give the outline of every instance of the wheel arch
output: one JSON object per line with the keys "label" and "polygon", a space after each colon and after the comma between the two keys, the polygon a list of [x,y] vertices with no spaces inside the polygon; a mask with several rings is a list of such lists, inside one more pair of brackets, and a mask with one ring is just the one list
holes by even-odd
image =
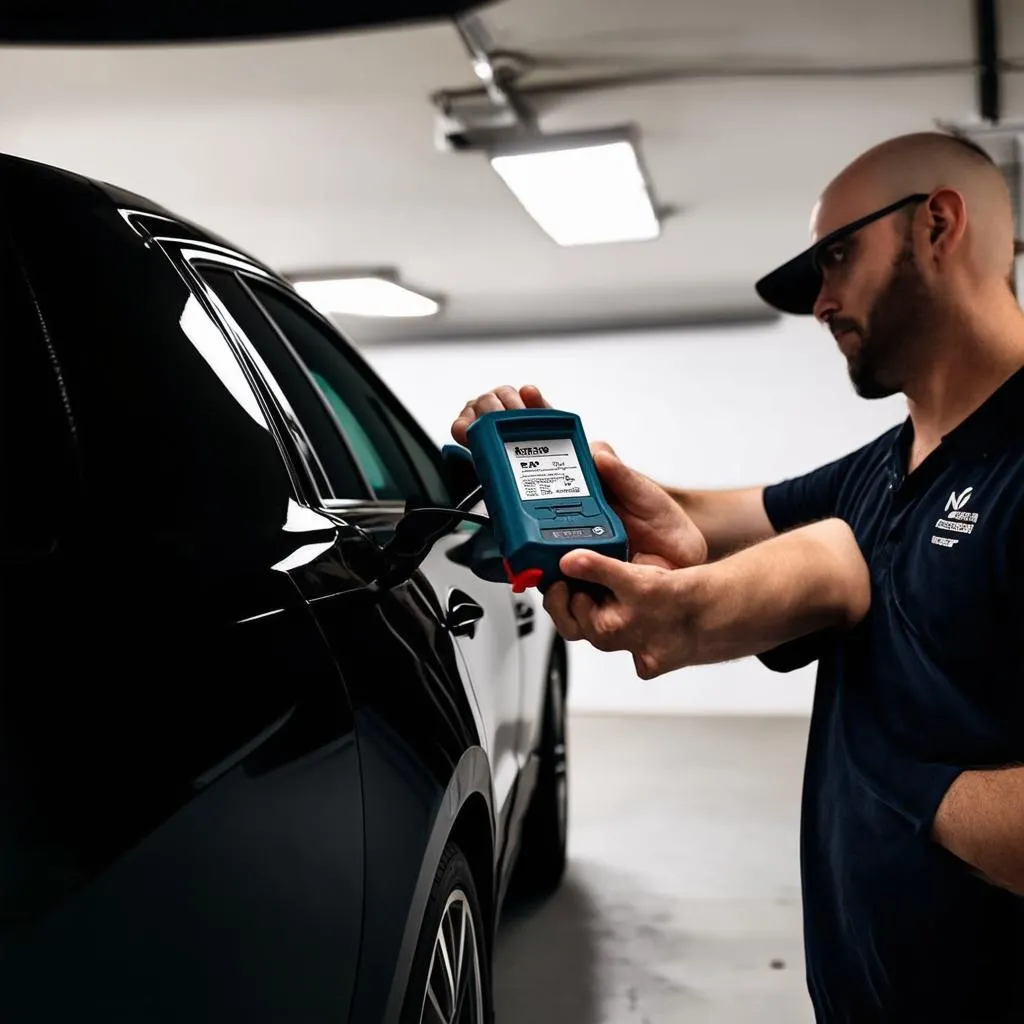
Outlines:
{"label": "wheel arch", "polygon": [[388,1024],[398,1023],[427,903],[445,847],[451,841],[457,842],[467,857],[476,882],[482,909],[487,919],[484,923],[487,955],[492,952],[494,928],[494,840],[495,822],[489,760],[482,748],[474,746],[464,752],[439,803],[433,826],[425,848],[396,961],[384,1022]]}

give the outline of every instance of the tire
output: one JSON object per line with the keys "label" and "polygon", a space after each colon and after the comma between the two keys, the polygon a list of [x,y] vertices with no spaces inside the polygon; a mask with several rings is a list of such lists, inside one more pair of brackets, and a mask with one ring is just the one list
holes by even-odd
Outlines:
{"label": "tire", "polygon": [[[401,1015],[401,1024],[494,1024],[489,945],[474,879],[465,855],[457,845],[449,842],[441,858],[426,909]],[[458,1002],[458,1012],[452,1014],[453,992]]]}
{"label": "tire", "polygon": [[524,822],[522,841],[516,872],[516,887],[523,896],[541,897],[550,895],[561,883],[566,868],[568,821],[568,776],[566,710],[567,677],[565,649],[557,644],[552,650],[548,665],[537,784]]}

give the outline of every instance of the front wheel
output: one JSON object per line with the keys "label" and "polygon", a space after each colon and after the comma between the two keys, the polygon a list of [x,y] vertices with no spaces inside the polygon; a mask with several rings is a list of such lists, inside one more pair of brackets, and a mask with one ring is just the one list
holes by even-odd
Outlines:
{"label": "front wheel", "polygon": [[402,1024],[494,1024],[489,958],[481,910],[473,876],[465,856],[457,845],[449,843],[441,859],[426,909],[401,1017]]}

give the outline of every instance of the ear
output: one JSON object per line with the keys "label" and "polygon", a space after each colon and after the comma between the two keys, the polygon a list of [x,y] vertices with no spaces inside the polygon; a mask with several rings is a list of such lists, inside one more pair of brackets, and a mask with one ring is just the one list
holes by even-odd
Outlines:
{"label": "ear", "polygon": [[929,248],[933,259],[941,260],[948,258],[961,244],[966,232],[968,216],[966,202],[963,194],[954,188],[944,187],[934,192],[925,205],[926,228]]}

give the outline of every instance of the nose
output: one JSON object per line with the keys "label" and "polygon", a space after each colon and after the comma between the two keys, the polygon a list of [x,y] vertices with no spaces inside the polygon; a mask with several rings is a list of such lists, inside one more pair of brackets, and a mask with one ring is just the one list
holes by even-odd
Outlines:
{"label": "nose", "polygon": [[829,290],[827,284],[823,282],[813,307],[813,315],[820,322],[825,323],[839,311],[840,303]]}

